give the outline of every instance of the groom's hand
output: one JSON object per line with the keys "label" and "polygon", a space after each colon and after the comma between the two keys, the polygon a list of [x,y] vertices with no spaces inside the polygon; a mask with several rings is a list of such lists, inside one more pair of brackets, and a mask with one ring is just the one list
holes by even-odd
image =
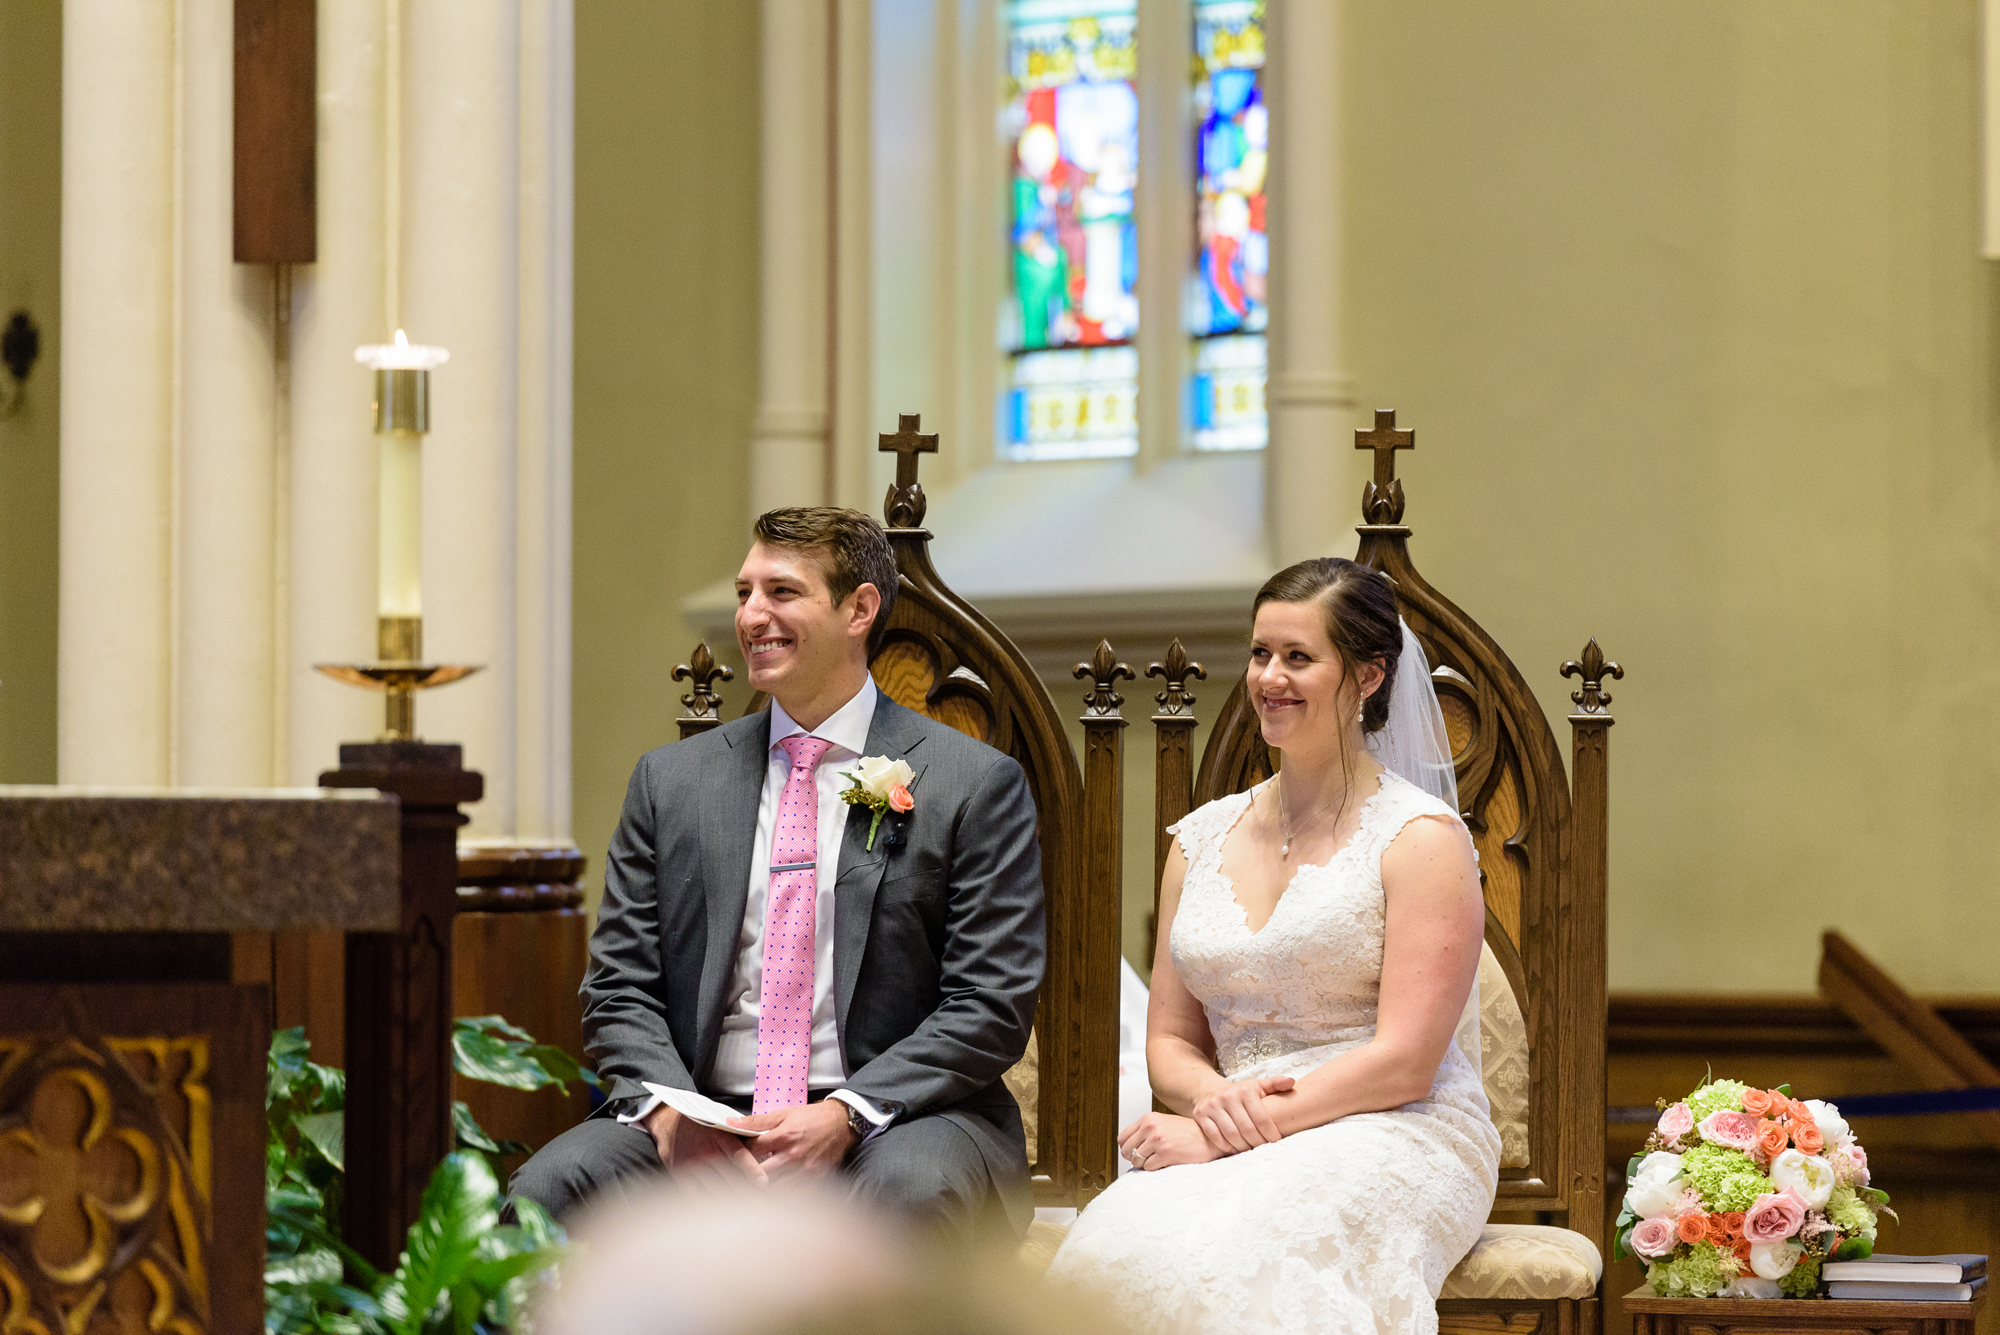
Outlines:
{"label": "groom's hand", "polygon": [[838,1167],[857,1142],[848,1120],[846,1105],[839,1100],[827,1099],[777,1112],[732,1118],[730,1123],[759,1133],[751,1144],[764,1172],[773,1180],[791,1175],[829,1172]]}
{"label": "groom's hand", "polygon": [[741,1137],[693,1122],[665,1104],[646,1117],[641,1124],[653,1138],[661,1164],[670,1170],[737,1171],[750,1180],[760,1183],[767,1181],[766,1173]]}

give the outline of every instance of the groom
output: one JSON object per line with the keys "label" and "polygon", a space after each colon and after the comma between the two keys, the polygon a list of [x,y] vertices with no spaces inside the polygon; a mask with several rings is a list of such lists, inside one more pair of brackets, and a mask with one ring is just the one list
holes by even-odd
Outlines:
{"label": "groom", "polygon": [[[595,1193],[662,1171],[724,1172],[755,1182],[840,1171],[859,1194],[966,1237],[1024,1231],[1032,1212],[1021,1115],[1000,1076],[1024,1054],[1046,956],[1036,815],[1022,769],[1010,758],[881,695],[867,669],[898,592],[897,567],[882,529],[859,511],[818,508],[773,510],[754,524],[755,541],[737,576],[736,631],[751,686],[771,696],[771,708],[646,754],[637,765],[607,860],[606,885],[583,987],[585,1043],[609,1089],[607,1106],[539,1151],[516,1173],[510,1189],[562,1215]],[[909,777],[871,841],[872,808],[843,798],[864,757],[907,764]],[[748,1138],[696,1124],[648,1093],[646,1083],[701,1092],[742,1111]]]}

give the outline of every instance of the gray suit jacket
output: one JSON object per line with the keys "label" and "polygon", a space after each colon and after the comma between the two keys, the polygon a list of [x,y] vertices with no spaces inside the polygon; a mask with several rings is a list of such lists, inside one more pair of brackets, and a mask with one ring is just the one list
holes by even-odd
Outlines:
{"label": "gray suit jacket", "polygon": [[[1036,815],[1024,774],[1014,759],[883,696],[871,721],[865,754],[905,759],[913,769],[914,810],[885,817],[871,852],[866,849],[869,809],[850,809],[834,889],[835,1010],[852,1090],[902,1117],[939,1113],[961,1126],[979,1147],[1013,1221],[1023,1228],[1032,1210],[1020,1112],[1000,1076],[1024,1054],[1045,964],[1045,927]],[[707,1090],[746,908],[757,813],[769,752],[769,713],[763,711],[649,753],[637,765],[607,861],[606,886],[583,988],[585,1044],[613,1099],[645,1096],[640,1082]]]}

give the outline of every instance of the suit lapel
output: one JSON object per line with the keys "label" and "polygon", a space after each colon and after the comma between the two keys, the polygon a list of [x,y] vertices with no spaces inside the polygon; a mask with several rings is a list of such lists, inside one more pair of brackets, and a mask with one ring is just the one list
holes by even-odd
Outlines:
{"label": "suit lapel", "polygon": [[[883,821],[872,850],[866,848],[873,811],[857,803],[848,811],[834,891],[835,932],[834,953],[836,1021],[843,1038],[872,918],[873,903],[892,853],[888,838],[898,818],[892,814]],[[914,726],[915,714],[883,694],[879,697],[863,755],[907,759],[916,773],[910,787],[917,789],[925,767],[911,753],[924,740],[921,730]]]}
{"label": "suit lapel", "polygon": [[761,795],[768,764],[770,716],[766,710],[757,726],[728,737],[731,749],[719,765],[713,782],[703,785],[699,804],[700,820],[701,876],[707,909],[707,941],[703,958],[696,1031],[700,1045],[698,1079],[705,1075],[718,1041],[728,982],[734,970],[745,913]]}

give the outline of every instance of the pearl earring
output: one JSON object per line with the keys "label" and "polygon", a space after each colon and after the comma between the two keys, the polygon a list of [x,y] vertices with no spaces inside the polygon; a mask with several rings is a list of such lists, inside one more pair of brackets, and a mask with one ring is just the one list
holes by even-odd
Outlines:
{"label": "pearl earring", "polygon": [[1365,722],[1365,703],[1366,697],[1362,696],[1358,701],[1357,706],[1357,714],[1356,719],[1357,723]]}

